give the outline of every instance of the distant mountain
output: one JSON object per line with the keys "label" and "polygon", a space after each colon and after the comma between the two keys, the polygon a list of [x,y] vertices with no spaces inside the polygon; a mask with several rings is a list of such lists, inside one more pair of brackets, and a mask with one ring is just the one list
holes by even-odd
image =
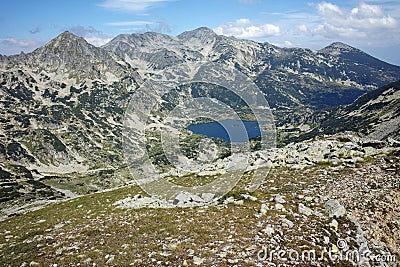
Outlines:
{"label": "distant mountain", "polygon": [[[124,161],[121,136],[124,113],[131,95],[146,78],[176,64],[198,61],[210,61],[233,67],[248,75],[263,91],[273,110],[279,130],[283,132],[305,122],[310,118],[314,118],[313,125],[308,126],[310,131],[325,133],[349,129],[345,127],[329,130],[330,123],[343,123],[334,119],[342,116],[350,118],[355,114],[361,114],[360,120],[373,123],[390,121],[399,113],[388,113],[385,108],[396,109],[396,103],[386,97],[398,98],[397,85],[385,95],[374,100],[375,91],[371,92],[369,104],[361,104],[362,97],[352,106],[340,107],[329,113],[325,111],[315,112],[320,109],[351,103],[361,95],[378,87],[400,79],[400,68],[378,60],[359,50],[337,42],[319,51],[297,48],[280,48],[267,43],[260,43],[218,35],[208,28],[200,28],[193,31],[185,32],[175,37],[157,33],[120,35],[104,46],[99,48],[92,46],[83,39],[68,32],[64,32],[44,46],[30,53],[11,56],[0,56],[0,180],[0,202],[16,199],[56,198],[71,191],[83,194],[120,185],[130,178]],[[231,93],[212,87],[200,85],[194,92],[201,95],[239,103]],[[178,103],[183,94],[171,94],[163,99]],[[365,123],[350,120],[342,125],[353,125],[364,131]],[[160,155],[160,147],[154,146],[154,155]],[[397,129],[396,124],[386,123],[388,128]],[[369,134],[379,128],[370,126]],[[373,108],[375,118],[367,114]],[[181,93],[189,92],[185,87]],[[191,151],[189,142],[186,150]]]}
{"label": "distant mountain", "polygon": [[[373,57],[360,50],[342,43],[336,42],[319,51],[321,54],[337,57],[337,65],[340,66],[351,66],[351,68],[345,67],[342,71],[347,73],[352,80],[358,80],[362,84],[366,85],[369,83],[374,86],[382,86],[390,82],[393,82],[390,77],[392,76],[396,77],[398,74],[398,67],[387,63]],[[381,83],[371,83],[376,77],[376,75],[383,78]]]}
{"label": "distant mountain", "polygon": [[150,73],[167,67],[173,64],[195,61],[212,61],[234,67],[250,76],[266,95],[271,106],[279,110],[290,108],[305,108],[318,109],[350,103],[365,92],[396,80],[400,78],[400,67],[383,62],[357,49],[341,43],[335,43],[319,51],[296,48],[280,48],[267,43],[257,43],[252,41],[217,35],[211,30],[205,27],[182,33],[176,37],[155,33],[119,35],[108,43],[103,48],[116,54],[127,61],[133,66],[137,66],[142,74]]}
{"label": "distant mountain", "polygon": [[22,54],[1,60],[6,69],[18,67],[27,69],[34,74],[43,76],[47,76],[53,80],[61,81],[65,83],[72,83],[76,84],[84,81],[85,79],[90,80],[97,80],[109,82],[113,82],[129,76],[134,77],[138,77],[130,66],[115,55],[90,44],[84,39],[66,31],[45,45],[28,54]]}

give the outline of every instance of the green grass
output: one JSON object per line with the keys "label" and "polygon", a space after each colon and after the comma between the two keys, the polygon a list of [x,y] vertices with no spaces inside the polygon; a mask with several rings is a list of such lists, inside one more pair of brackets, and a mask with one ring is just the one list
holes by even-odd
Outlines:
{"label": "green grass", "polygon": [[192,174],[186,174],[179,177],[179,176],[166,177],[167,180],[172,183],[183,186],[187,187],[200,186],[205,185],[217,179],[221,175],[215,176],[211,176],[207,175],[201,176],[194,174],[190,173]]}
{"label": "green grass", "polygon": [[69,190],[74,193],[79,195],[83,195],[95,192],[101,189],[108,189],[118,187],[123,185],[123,181],[126,181],[131,179],[129,171],[127,168],[122,168],[118,170],[112,170],[108,173],[107,171],[97,171],[96,173],[89,175],[83,175],[81,176],[77,175],[73,176],[57,177],[53,179],[43,180],[44,184],[55,187],[60,189]]}

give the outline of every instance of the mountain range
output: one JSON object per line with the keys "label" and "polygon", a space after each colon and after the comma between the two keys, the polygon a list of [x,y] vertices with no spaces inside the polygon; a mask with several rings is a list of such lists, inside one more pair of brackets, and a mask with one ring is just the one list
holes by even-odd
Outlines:
{"label": "mountain range", "polygon": [[[400,67],[383,62],[357,49],[342,43],[334,43],[320,50],[313,50],[301,48],[281,48],[268,43],[261,43],[218,35],[208,28],[201,28],[186,32],[175,37],[153,32],[141,34],[119,35],[102,47],[96,47],[69,32],[65,32],[31,53],[11,56],[0,56],[0,180],[1,184],[0,201],[5,202],[21,199],[57,198],[64,194],[87,193],[117,186],[130,180],[123,156],[121,140],[123,116],[130,97],[145,80],[176,64],[207,61],[235,68],[250,77],[265,95],[275,116],[280,142],[351,130],[380,139],[399,137],[399,87]],[[379,132],[382,125],[386,130]]]}
{"label": "mountain range", "polygon": [[299,48],[282,48],[266,43],[260,43],[218,35],[208,28],[200,28],[193,31],[185,32],[175,37],[157,33],[151,33],[124,35],[119,35],[102,47],[108,51],[113,52],[131,65],[137,67],[142,74],[154,72],[174,64],[193,61],[211,61],[232,66],[251,77],[266,95],[271,107],[278,108],[308,107],[316,109],[350,103],[365,92],[399,79],[399,67],[385,63],[357,49],[342,43],[334,43],[318,51]]}

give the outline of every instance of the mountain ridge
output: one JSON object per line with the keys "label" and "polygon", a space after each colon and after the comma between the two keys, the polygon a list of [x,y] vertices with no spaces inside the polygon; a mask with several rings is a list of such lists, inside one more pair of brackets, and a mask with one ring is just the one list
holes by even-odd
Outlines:
{"label": "mountain ridge", "polygon": [[3,61],[3,67],[9,69],[17,67],[22,68],[34,74],[47,76],[62,82],[68,81],[73,84],[78,84],[84,81],[85,79],[98,80],[109,82],[117,81],[126,76],[130,76],[137,77],[137,75],[131,67],[115,55],[92,45],[83,38],[75,35],[68,31],[65,31],[53,39],[43,46],[36,49],[30,53],[20,53],[22,54],[6,57]]}
{"label": "mountain ridge", "polygon": [[[158,42],[145,43],[141,43],[141,47],[135,46],[130,47],[120,43],[117,37],[102,47],[113,52],[122,58],[128,57],[131,65],[140,65],[142,72],[149,72],[162,69],[172,63],[177,64],[184,62],[207,60],[234,66],[239,70],[252,77],[258,77],[265,69],[285,74],[289,72],[303,78],[310,77],[315,80],[324,80],[325,84],[333,82],[364,90],[369,90],[394,81],[400,78],[399,73],[400,67],[386,63],[367,54],[358,49],[342,43],[336,42],[320,50],[313,50],[301,48],[280,48],[267,43],[258,43],[253,41],[218,35],[208,28],[200,28],[185,32],[175,37],[163,34],[157,34],[163,38],[157,40]],[[134,43],[141,40],[150,33],[123,35]],[[207,36],[207,42],[198,38],[198,34]],[[361,58],[356,65],[352,63],[357,57]],[[368,74],[366,77],[358,75],[359,71]],[[184,38],[191,38],[196,41],[185,42]],[[317,75],[311,75],[307,73],[314,73]]]}
{"label": "mountain ridge", "polygon": [[[193,62],[210,61],[218,63],[222,66],[232,67],[248,75],[260,89],[268,101],[276,119],[278,131],[289,131],[320,109],[351,103],[362,94],[381,84],[400,79],[400,67],[382,64],[386,71],[374,65],[374,61],[357,51],[350,56],[355,57],[362,55],[357,66],[347,56],[342,54],[335,55],[299,48],[280,48],[270,44],[238,39],[214,34],[208,28],[201,28],[176,37],[155,33],[121,35],[102,48],[95,47],[69,32],[64,32],[44,46],[30,53],[0,58],[0,136],[0,168],[6,178],[4,182],[9,184],[4,194],[6,198],[26,199],[49,195],[59,197],[61,193],[53,188],[57,186],[84,194],[120,185],[128,181],[130,176],[124,164],[121,137],[124,113],[130,98],[143,81],[153,75],[162,75],[164,69],[173,68],[173,64],[189,64]],[[209,97],[219,91],[212,87],[201,87],[202,94]],[[153,155],[161,157],[158,145],[152,143]],[[185,100],[185,96],[179,94],[172,99],[176,102]],[[223,93],[219,99],[229,99],[229,93]],[[35,182],[33,187],[27,186],[27,182]]]}

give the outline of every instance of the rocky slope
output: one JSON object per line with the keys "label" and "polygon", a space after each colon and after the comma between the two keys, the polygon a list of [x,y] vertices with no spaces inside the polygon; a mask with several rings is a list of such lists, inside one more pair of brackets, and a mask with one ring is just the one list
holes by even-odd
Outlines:
{"label": "rocky slope", "polygon": [[[61,197],[65,195],[84,194],[123,184],[130,178],[123,160],[121,137],[123,116],[130,96],[146,77],[160,74],[162,70],[175,64],[202,61],[214,61],[226,66],[232,66],[248,75],[263,91],[272,106],[277,125],[282,129],[297,123],[296,114],[303,117],[322,107],[337,105],[350,102],[364,92],[383,84],[400,78],[400,67],[381,62],[357,49],[337,43],[319,51],[280,48],[269,44],[237,39],[218,35],[206,28],[185,32],[175,37],[156,33],[120,35],[102,48],[95,47],[67,31],[32,53],[0,58],[0,147],[1,202],[17,199],[26,201]],[[233,104],[237,101],[228,90],[200,85],[196,90],[183,89],[178,93],[163,98],[168,102],[162,108],[169,107],[186,98],[189,91],[198,96],[204,96]],[[153,142],[149,146],[156,161],[165,158],[159,152],[160,146]],[[191,136],[183,146],[188,153],[194,154],[192,148],[196,143]],[[155,141],[158,136],[151,136]]]}
{"label": "rocky slope", "polygon": [[361,96],[351,104],[332,108],[326,110],[318,111],[308,117],[302,118],[297,117],[297,123],[307,130],[302,132],[299,128],[292,130],[290,134],[293,137],[286,140],[303,140],[315,137],[322,134],[330,134],[347,131],[353,131],[358,133],[369,139],[376,140],[400,140],[400,81],[389,84],[367,93]]}
{"label": "rocky slope", "polygon": [[49,206],[43,209],[0,222],[0,261],[3,265],[32,266],[96,265],[125,266],[203,266],[207,265],[224,266],[272,266],[283,264],[294,266],[397,266],[399,257],[399,206],[400,202],[398,175],[400,164],[398,156],[391,154],[377,156],[356,165],[321,165],[302,169],[294,168],[277,168],[272,171],[261,188],[249,196],[238,188],[217,205],[184,209],[180,208],[160,209],[144,208],[135,210],[117,208],[114,204],[123,199],[143,194],[136,186],[122,188],[109,192],[93,194]]}
{"label": "rocky slope", "polygon": [[43,181],[62,179],[57,183],[57,187],[72,180],[73,187],[82,193],[103,189],[114,182],[109,176],[123,164],[120,137],[124,109],[131,93],[137,86],[138,75],[131,67],[116,56],[89,44],[82,38],[75,36],[68,32],[65,32],[46,45],[29,54],[7,57],[3,57],[0,63],[0,130],[1,138],[0,142],[1,202],[8,201],[16,198],[27,200],[55,198],[69,192],[52,188]]}

